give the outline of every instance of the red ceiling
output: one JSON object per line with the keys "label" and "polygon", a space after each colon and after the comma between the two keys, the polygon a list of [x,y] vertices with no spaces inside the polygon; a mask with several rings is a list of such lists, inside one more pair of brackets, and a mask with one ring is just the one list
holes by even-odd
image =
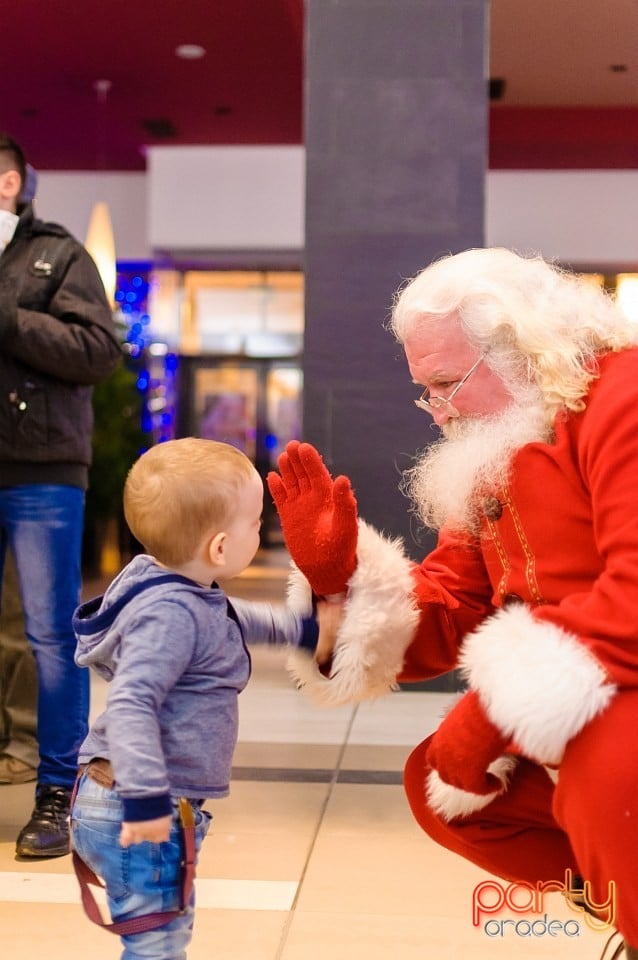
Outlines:
{"label": "red ceiling", "polygon": [[[0,22],[0,46],[5,60],[11,50],[10,69],[2,69],[2,126],[23,144],[31,162],[39,169],[145,169],[144,145],[161,143],[182,144],[300,143],[302,138],[302,0],[158,0],[22,0],[4,5]],[[179,60],[174,53],[177,44],[200,44],[207,52],[201,60]],[[100,103],[93,84],[103,78],[113,83],[104,103]],[[172,125],[175,134],[152,136],[144,124]]]}
{"label": "red ceiling", "polygon": [[[22,0],[4,3],[0,25],[0,49],[3,59],[1,127],[20,140],[36,169],[144,170],[146,145],[164,144],[296,144],[303,140],[303,0]],[[556,6],[556,0],[526,0],[529,18],[523,31],[511,0],[491,0],[492,68],[506,73],[506,96],[490,110],[490,167],[495,168],[638,167],[638,96],[635,92],[633,38],[638,32],[638,6],[625,0],[607,0],[605,17],[597,22],[595,46],[587,47],[587,19]],[[180,60],[173,51],[181,43],[201,44],[207,52],[201,60]],[[112,81],[106,100],[100,103],[94,85],[100,78]],[[628,62],[628,73],[610,74],[610,63]],[[594,14],[600,0],[578,0],[582,12],[583,4]],[[552,103],[548,102],[548,71],[558,71],[551,85]],[[550,41],[561,54],[547,60]],[[592,49],[600,51],[600,63],[594,65]],[[550,11],[563,18],[554,28]],[[582,57],[593,66],[585,70]]]}
{"label": "red ceiling", "polygon": [[494,106],[490,112],[489,163],[491,169],[597,169],[638,168],[638,108],[628,106],[606,107],[522,107]]}

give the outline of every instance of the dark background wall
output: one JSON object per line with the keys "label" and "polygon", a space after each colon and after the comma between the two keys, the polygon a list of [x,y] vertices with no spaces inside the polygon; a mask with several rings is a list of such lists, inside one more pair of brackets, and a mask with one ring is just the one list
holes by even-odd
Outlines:
{"label": "dark background wall", "polygon": [[401,473],[411,463],[415,452],[435,437],[428,416],[412,405],[418,390],[411,382],[402,350],[385,328],[395,290],[432,260],[444,254],[483,244],[488,95],[485,70],[487,11],[485,0],[307,0],[305,117],[307,156],[306,247],[306,324],[304,370],[304,438],[318,446],[333,473],[347,473],[354,483],[362,516],[378,528],[404,537],[409,554],[419,559],[432,540],[409,514],[409,504],[397,489]]}

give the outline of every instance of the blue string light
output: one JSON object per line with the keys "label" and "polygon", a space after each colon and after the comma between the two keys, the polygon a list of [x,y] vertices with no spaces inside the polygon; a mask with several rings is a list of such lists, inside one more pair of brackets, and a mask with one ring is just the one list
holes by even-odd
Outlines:
{"label": "blue string light", "polygon": [[152,332],[152,319],[148,311],[149,280],[151,265],[144,265],[144,269],[129,267],[122,263],[118,269],[115,299],[124,329],[124,352],[130,367],[137,375],[136,388],[142,399],[141,430],[149,435],[149,445],[175,438],[176,427],[176,375],[178,364],[178,357],[172,352],[152,352],[149,348],[155,342]]}

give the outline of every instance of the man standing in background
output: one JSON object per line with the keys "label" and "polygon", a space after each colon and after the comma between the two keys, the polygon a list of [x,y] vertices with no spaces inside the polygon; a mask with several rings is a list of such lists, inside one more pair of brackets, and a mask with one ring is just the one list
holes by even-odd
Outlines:
{"label": "man standing in background", "polygon": [[[0,589],[2,600],[0,612],[0,784],[17,784],[36,780],[38,761],[37,726],[37,681],[34,658],[25,635],[23,611],[20,599],[17,575],[12,556],[9,552],[5,559]],[[37,188],[37,174],[31,165],[27,163],[25,184],[21,197],[23,203],[33,202]]]}
{"label": "man standing in background", "polygon": [[[38,685],[37,717],[39,752],[35,805],[30,819],[18,836],[16,851],[19,857],[55,857],[69,852],[68,806],[77,768],[77,751],[87,731],[89,699],[88,677],[74,665],[75,641],[70,621],[80,595],[83,516],[92,438],[92,386],[113,373],[121,354],[108,301],[95,264],[82,245],[61,226],[36,220],[30,200],[23,200],[28,171],[21,147],[9,137],[0,133],[0,569],[8,546],[15,560],[27,637],[35,657]],[[19,766],[0,756],[0,767],[17,771],[14,778],[0,776],[0,783],[20,781]]]}

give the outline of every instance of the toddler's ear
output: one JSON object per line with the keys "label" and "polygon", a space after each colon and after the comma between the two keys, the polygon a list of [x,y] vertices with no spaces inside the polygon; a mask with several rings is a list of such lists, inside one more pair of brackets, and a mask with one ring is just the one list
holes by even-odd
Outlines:
{"label": "toddler's ear", "polygon": [[226,562],[225,553],[225,546],[227,535],[225,532],[219,532],[212,537],[208,545],[208,557],[212,565],[217,566],[224,566]]}

